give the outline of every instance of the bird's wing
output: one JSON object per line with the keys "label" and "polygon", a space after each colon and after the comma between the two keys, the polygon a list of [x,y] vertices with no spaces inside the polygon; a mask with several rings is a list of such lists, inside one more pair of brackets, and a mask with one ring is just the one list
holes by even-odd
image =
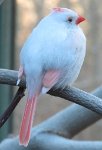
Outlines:
{"label": "bird's wing", "polygon": [[56,84],[60,77],[60,73],[61,74],[59,70],[50,70],[46,72],[43,79],[42,84],[43,85],[42,89],[42,93],[45,93],[50,89]]}

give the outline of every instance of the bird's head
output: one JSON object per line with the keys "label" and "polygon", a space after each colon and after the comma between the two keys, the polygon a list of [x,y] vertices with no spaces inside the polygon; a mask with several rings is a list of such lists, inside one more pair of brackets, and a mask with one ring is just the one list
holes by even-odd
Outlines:
{"label": "bird's head", "polygon": [[52,14],[55,16],[56,20],[67,22],[69,25],[73,25],[73,24],[77,25],[83,21],[85,20],[85,18],[81,16],[80,16],[74,11],[66,8],[62,8],[58,7],[57,8],[53,8]]}

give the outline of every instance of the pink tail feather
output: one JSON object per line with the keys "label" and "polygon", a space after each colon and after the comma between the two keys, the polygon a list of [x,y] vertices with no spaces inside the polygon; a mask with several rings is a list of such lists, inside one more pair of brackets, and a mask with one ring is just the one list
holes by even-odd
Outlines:
{"label": "pink tail feather", "polygon": [[22,121],[19,135],[19,139],[20,145],[22,145],[27,146],[30,138],[30,134],[33,121],[33,119],[36,107],[37,96],[33,96],[33,97],[29,99],[28,97],[27,102],[25,108],[24,115]]}

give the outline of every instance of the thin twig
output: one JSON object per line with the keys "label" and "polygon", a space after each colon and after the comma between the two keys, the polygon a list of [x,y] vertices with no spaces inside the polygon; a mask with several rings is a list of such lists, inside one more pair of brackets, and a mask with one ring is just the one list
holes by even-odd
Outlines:
{"label": "thin twig", "polygon": [[13,100],[6,110],[0,117],[0,129],[2,127],[9,117],[17,105],[20,101],[21,99],[24,95],[25,88],[21,87],[20,86]]}

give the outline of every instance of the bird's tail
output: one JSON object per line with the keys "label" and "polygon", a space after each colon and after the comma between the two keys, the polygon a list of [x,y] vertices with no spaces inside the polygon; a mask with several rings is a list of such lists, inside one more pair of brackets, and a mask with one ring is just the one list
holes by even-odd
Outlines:
{"label": "bird's tail", "polygon": [[28,97],[26,104],[24,113],[20,129],[19,137],[19,141],[20,145],[22,145],[27,146],[29,142],[30,138],[30,134],[33,121],[33,118],[35,113],[37,98],[39,96],[36,95],[34,96],[33,96],[30,98]]}

